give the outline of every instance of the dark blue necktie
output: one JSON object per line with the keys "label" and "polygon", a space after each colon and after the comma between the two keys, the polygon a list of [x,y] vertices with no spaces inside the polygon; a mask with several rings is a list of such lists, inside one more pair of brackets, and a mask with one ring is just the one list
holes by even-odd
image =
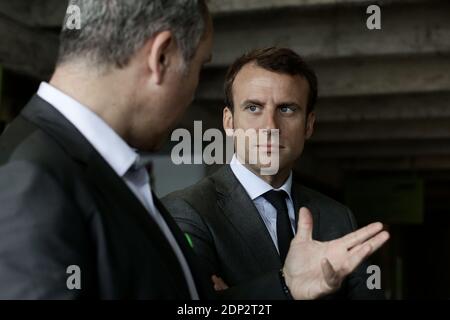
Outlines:
{"label": "dark blue necktie", "polygon": [[286,197],[288,196],[285,191],[281,190],[279,191],[271,190],[263,195],[264,198],[273,205],[277,212],[277,220],[276,224],[277,230],[277,238],[278,248],[281,260],[283,265],[290,247],[290,243],[293,238],[293,233],[290,220],[286,203]]}

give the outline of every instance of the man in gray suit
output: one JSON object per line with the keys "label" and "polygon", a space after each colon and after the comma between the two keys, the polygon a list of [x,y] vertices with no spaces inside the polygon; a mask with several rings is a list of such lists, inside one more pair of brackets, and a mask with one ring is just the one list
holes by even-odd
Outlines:
{"label": "man in gray suit", "polygon": [[[278,145],[260,139],[256,145],[247,144],[243,150],[238,149],[229,165],[225,165],[215,173],[189,188],[171,194],[162,200],[170,212],[192,243],[192,247],[216,282],[216,289],[227,287],[214,275],[218,275],[230,286],[239,285],[259,276],[279,270],[283,271],[287,281],[292,274],[298,274],[301,270],[292,270],[287,266],[290,259],[308,255],[310,250],[320,252],[318,259],[323,261],[307,260],[305,264],[317,264],[316,273],[331,271],[341,268],[342,257],[362,249],[361,245],[354,244],[355,237],[346,235],[357,229],[355,219],[347,207],[317,192],[303,186],[293,177],[292,168],[302,153],[305,141],[312,136],[315,118],[314,107],[317,96],[317,81],[314,71],[291,49],[269,48],[253,51],[244,55],[234,62],[228,72],[225,85],[226,105],[223,112],[223,125],[225,129],[266,130],[269,138],[271,130],[278,129],[279,139]],[[346,277],[342,276],[336,282],[333,290],[329,290],[327,298],[370,299],[383,298],[382,291],[367,289],[367,263],[363,263]],[[277,152],[279,156],[279,171],[272,175],[265,175],[260,172],[264,165],[259,161],[252,163],[248,161],[250,151],[264,151],[268,154]],[[301,284],[307,293],[303,298],[316,298],[325,296],[317,293],[312,282],[307,281]],[[301,239],[310,241],[311,246],[301,246]],[[383,236],[383,243],[388,237],[386,232]]]}
{"label": "man in gray suit", "polygon": [[25,108],[0,137],[0,299],[194,299],[216,297],[209,279],[203,280],[185,239],[176,224],[152,192],[149,177],[138,152],[153,152],[163,143],[171,128],[176,125],[194,95],[202,65],[210,60],[213,37],[212,21],[205,1],[121,0],[70,0],[68,10],[79,7],[81,19],[80,28],[71,28],[69,14],[61,32],[58,63],[49,83],[44,82]]}

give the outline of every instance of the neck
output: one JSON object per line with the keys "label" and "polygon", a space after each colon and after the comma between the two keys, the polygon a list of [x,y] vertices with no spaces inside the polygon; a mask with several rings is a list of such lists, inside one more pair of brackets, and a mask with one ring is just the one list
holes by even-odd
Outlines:
{"label": "neck", "polygon": [[248,164],[244,164],[244,166],[257,176],[276,189],[280,188],[287,180],[288,179],[291,172],[291,168],[290,167],[284,168],[280,168],[280,170],[274,175],[261,175],[260,171],[262,171],[258,168],[254,168]]}
{"label": "neck", "polygon": [[106,72],[94,71],[96,67],[88,68],[85,64],[70,63],[58,67],[49,83],[56,88],[74,99],[95,113],[101,118],[120,136],[126,141],[130,130],[129,126],[131,113],[128,107],[133,100],[126,85],[126,81],[123,82],[125,70]]}

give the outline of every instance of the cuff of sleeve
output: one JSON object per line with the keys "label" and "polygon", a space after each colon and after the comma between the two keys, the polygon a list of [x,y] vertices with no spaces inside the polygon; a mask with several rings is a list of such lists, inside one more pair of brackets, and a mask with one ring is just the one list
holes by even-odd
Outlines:
{"label": "cuff of sleeve", "polygon": [[290,291],[285,281],[284,273],[282,269],[280,269],[278,273],[279,275],[280,280],[282,287],[283,290],[288,300],[294,300],[293,296],[292,296]]}

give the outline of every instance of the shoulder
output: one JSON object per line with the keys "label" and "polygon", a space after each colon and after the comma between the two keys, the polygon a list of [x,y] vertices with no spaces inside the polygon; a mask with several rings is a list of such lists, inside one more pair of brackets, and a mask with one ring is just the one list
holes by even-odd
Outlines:
{"label": "shoulder", "polygon": [[79,163],[73,159],[59,143],[45,131],[33,123],[20,116],[9,127],[0,140],[0,172],[1,198],[8,198],[12,201],[27,203],[44,209],[55,203],[55,207],[65,205],[78,209],[86,204],[79,200],[90,198],[84,190],[85,183]]}
{"label": "shoulder", "polygon": [[217,196],[215,189],[215,182],[212,176],[208,176],[193,185],[183,189],[173,192],[166,196],[161,199],[164,205],[171,211],[187,210],[187,209],[196,211],[197,212],[202,212],[208,209],[208,207],[211,204],[216,202]]}
{"label": "shoulder", "polygon": [[300,192],[304,194],[309,200],[310,205],[319,213],[319,228],[321,236],[326,239],[338,238],[356,229],[357,225],[354,217],[350,209],[343,204],[315,190],[302,186],[300,188]]}
{"label": "shoulder", "polygon": [[204,178],[192,186],[176,191],[168,195],[161,200],[172,215],[176,218],[180,218],[197,219],[205,221],[216,221],[218,217],[217,213],[221,210],[219,207],[221,202],[226,200],[236,183],[233,179],[232,173],[227,166],[223,166],[212,174]]}
{"label": "shoulder", "polygon": [[32,172],[51,175],[62,183],[67,183],[69,179],[76,178],[76,163],[61,145],[51,136],[41,128],[20,115],[7,129],[0,139],[1,150],[0,153],[0,167],[26,167],[25,172]]}
{"label": "shoulder", "polygon": [[349,208],[343,204],[330,197],[310,188],[303,186],[299,186],[300,192],[301,192],[307,195],[307,196],[313,203],[321,208],[331,209],[331,210],[339,212],[345,212],[349,211]]}
{"label": "shoulder", "polygon": [[0,153],[0,165],[15,161],[22,161],[39,164],[40,167],[57,168],[69,160],[68,156],[60,145],[52,137],[39,127],[23,117],[19,116],[7,129],[0,139],[1,150]]}

